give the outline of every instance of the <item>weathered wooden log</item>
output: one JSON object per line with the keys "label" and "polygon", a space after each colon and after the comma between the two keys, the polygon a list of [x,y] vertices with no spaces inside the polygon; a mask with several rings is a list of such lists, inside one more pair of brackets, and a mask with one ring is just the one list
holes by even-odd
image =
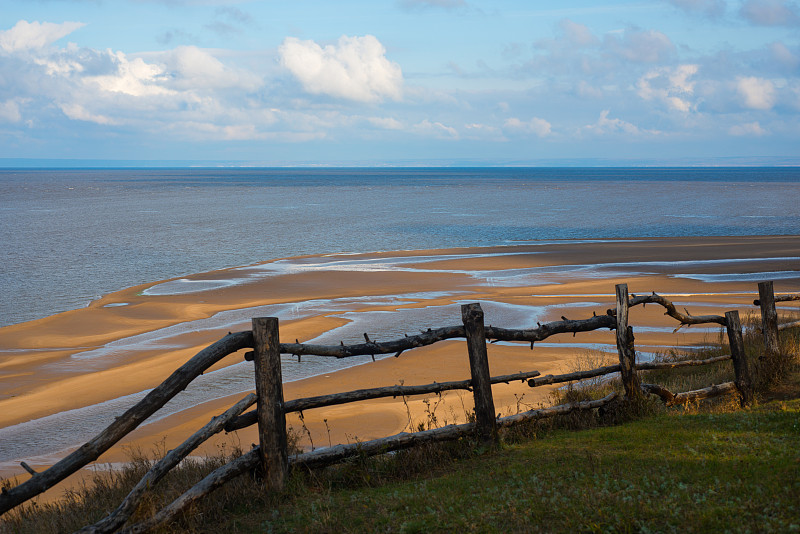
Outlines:
{"label": "weathered wooden log", "polygon": [[21,463],[20,461],[20,466],[31,475],[33,476],[38,474],[30,465],[23,461]]}
{"label": "weathered wooden log", "polygon": [[257,467],[260,462],[260,451],[257,447],[212,472],[169,505],[150,518],[121,531],[122,534],[138,534],[146,532],[166,523],[195,502],[209,494],[228,481],[240,475]]}
{"label": "weathered wooden log", "polygon": [[[774,295],[774,302],[784,302],[795,301],[800,300],[800,293],[795,293],[793,294]],[[760,306],[760,301],[761,300],[757,299],[753,301],[753,305]]]}
{"label": "weathered wooden log", "polygon": [[[354,456],[368,456],[406,448],[426,442],[451,440],[475,433],[475,423],[466,423],[458,425],[448,425],[444,427],[415,433],[402,433],[392,436],[366,442],[342,445],[321,449],[291,457],[290,462],[293,466],[298,465],[309,467],[318,467],[331,464]],[[593,409],[608,403],[616,397],[617,393],[613,393],[598,401],[586,401],[533,410],[497,419],[497,426],[507,427],[520,422],[562,415],[577,410]]]}
{"label": "weathered wooden log", "polygon": [[675,405],[685,404],[689,402],[696,401],[731,393],[737,391],[738,388],[734,382],[727,382],[720,384],[711,386],[706,388],[675,394],[672,404]]}
{"label": "weathered wooden log", "polygon": [[485,328],[487,339],[501,341],[518,341],[533,342],[542,341],[553,335],[564,333],[573,333],[597,330],[603,328],[613,329],[617,326],[614,318],[607,315],[599,315],[583,320],[565,320],[542,324],[536,328],[528,329],[507,329],[491,326]]}
{"label": "weathered wooden log", "polygon": [[546,375],[528,380],[529,387],[536,387],[558,383],[577,381],[613,373],[620,372],[620,364],[599,367],[595,369],[575,372],[557,375]]}
{"label": "weathered wooden log", "polygon": [[664,403],[669,406],[673,403],[675,396],[674,394],[664,387],[659,385],[642,383],[640,386],[642,391],[646,394],[653,394],[659,396]]}
{"label": "weathered wooden log", "polygon": [[[690,314],[685,310],[687,314],[680,313],[672,302],[654,292],[650,295],[636,296],[629,300],[629,307],[651,303],[659,304],[666,309],[665,314],[674,318],[679,321],[681,326],[686,325],[692,325],[714,323],[725,326],[725,317],[713,315],[695,316]],[[615,310],[608,310],[607,313],[611,315],[615,314]]]}
{"label": "weathered wooden log", "polygon": [[151,391],[139,402],[119,417],[97,436],[49,468],[16,487],[3,491],[0,495],[0,515],[31,498],[50,488],[82,467],[95,460],[104,452],[137,427],[189,384],[194,379],[215,363],[230,354],[244,348],[252,346],[253,340],[251,331],[246,331],[228,335],[201,351],[174,372],[162,383]]}
{"label": "weathered wooden log", "polygon": [[277,491],[283,490],[288,474],[288,453],[285,415],[283,403],[283,393],[282,374],[279,347],[279,330],[278,319],[274,317],[252,318],[254,346],[255,385],[258,401],[256,409],[260,447],[261,467],[267,489]]}
{"label": "weathered wooden log", "polygon": [[[317,345],[297,343],[281,343],[280,350],[282,354],[307,355],[326,357],[344,358],[361,355],[392,354],[396,355],[410,349],[424,346],[448,339],[465,338],[464,325],[459,325],[430,330],[416,335],[385,342],[375,342],[346,345]],[[584,320],[564,320],[543,324],[531,329],[507,329],[490,326],[485,326],[485,335],[488,340],[497,341],[521,341],[532,342],[541,341],[553,335],[561,333],[572,333],[596,330],[602,328],[614,329],[616,323],[612,317],[600,315]],[[248,354],[246,360],[252,360],[252,354]]]}
{"label": "weathered wooden log", "polygon": [[795,321],[786,323],[779,324],[778,326],[778,330],[782,330],[791,328],[800,327],[800,319],[799,321]]}
{"label": "weathered wooden log", "polygon": [[463,304],[461,310],[467,343],[477,429],[478,438],[485,443],[498,444],[498,439],[496,420],[496,415],[491,386],[483,312],[479,303]]}
{"label": "weathered wooden log", "polygon": [[778,318],[775,303],[775,298],[772,280],[758,283],[760,309],[761,313],[762,331],[764,342],[766,355],[768,359],[773,360],[780,357],[780,351],[778,337]]}
{"label": "weathered wooden log", "polygon": [[318,449],[314,451],[294,456],[290,460],[292,466],[302,466],[308,468],[320,467],[333,464],[348,458],[370,456],[403,449],[429,442],[454,440],[469,435],[475,435],[476,423],[472,422],[458,425],[448,425],[444,427],[413,433],[403,432],[395,435],[364,442],[337,445],[332,447]]}
{"label": "weathered wooden log", "polygon": [[737,390],[736,386],[734,382],[727,382],[722,384],[709,386],[710,387],[674,394],[664,387],[659,385],[651,384],[641,384],[642,391],[648,394],[654,394],[660,397],[663,402],[668,406],[685,404],[691,401],[701,400],[727,394]]}
{"label": "weathered wooden log", "polygon": [[726,312],[725,316],[727,322],[726,326],[735,375],[735,383],[741,396],[741,404],[743,407],[751,404],[753,400],[753,383],[749,366],[746,357],[742,334],[742,328],[737,310]]}
{"label": "weathered wooden log", "polygon": [[521,422],[541,419],[560,415],[564,415],[573,411],[593,409],[601,407],[609,403],[619,395],[615,391],[601,399],[592,401],[584,401],[551,407],[532,410],[509,416],[498,419],[498,425],[502,427],[507,427]]}
{"label": "weathered wooden log", "polygon": [[636,369],[633,329],[628,325],[628,316],[629,304],[627,284],[617,284],[616,289],[616,317],[617,321],[616,332],[616,341],[619,357],[621,378],[625,391],[626,399],[633,400],[640,397],[639,380]]}
{"label": "weathered wooden log", "polygon": [[[580,371],[558,375],[547,375],[528,380],[529,387],[536,387],[558,383],[577,381],[583,380],[609,374],[620,372],[620,364],[600,367],[592,370]],[[724,355],[703,360],[688,360],[677,362],[645,362],[636,364],[636,370],[651,370],[668,369],[678,367],[704,365],[711,364],[731,359],[731,355]]]}
{"label": "weathered wooden log", "polygon": [[670,369],[680,367],[706,365],[728,360],[731,360],[731,355],[721,355],[723,356],[714,357],[702,360],[687,360],[672,362],[644,362],[636,364],[636,370],[651,370]]}
{"label": "weathered wooden log", "polygon": [[[350,458],[360,456],[371,456],[405,448],[428,442],[452,440],[475,433],[475,423],[466,423],[459,425],[450,425],[440,428],[414,433],[404,433],[365,442],[339,445],[289,457],[289,464],[294,467],[302,466],[308,468],[325,466]],[[123,531],[124,534],[139,534],[164,524],[199,499],[209,494],[227,481],[259,465],[259,453],[257,447],[213,472],[154,516]],[[535,410],[497,419],[497,425],[506,427],[520,422],[562,415],[577,410],[593,409],[609,403],[617,396],[615,392],[598,401],[587,401]]]}
{"label": "weathered wooden log", "polygon": [[[408,386],[397,385],[366,389],[290,400],[284,402],[284,412],[288,413],[329,406],[371,399],[419,395],[433,393],[439,394],[445,391],[454,390],[468,390],[472,389],[471,380],[463,380],[422,385]],[[225,431],[230,432],[244,428],[256,423],[257,418],[255,410],[242,415],[225,426]],[[502,375],[491,378],[491,384],[506,383],[518,380],[523,380],[540,375],[539,371],[530,371],[507,375]]]}
{"label": "weathered wooden log", "polygon": [[385,342],[374,342],[349,345],[319,345],[296,343],[280,343],[280,350],[281,354],[305,355],[312,355],[326,357],[344,358],[361,355],[393,354],[418,347],[426,346],[444,340],[464,337],[464,327],[460,325],[430,330],[416,335]]}
{"label": "weathered wooden log", "polygon": [[81,529],[75,534],[104,534],[113,532],[120,528],[131,516],[135,511],[145,492],[156,484],[174,467],[200,445],[214,435],[222,430],[226,423],[239,415],[256,402],[257,396],[252,392],[222,414],[211,419],[211,421],[176,448],[170,451],[150,469],[129,493],[118,507],[108,516],[94,524]]}
{"label": "weathered wooden log", "polygon": [[513,381],[518,381],[516,380],[524,381],[530,378],[538,376],[541,374],[539,371],[531,371],[527,372],[522,372],[509,375],[501,375],[491,378],[491,384],[504,383],[508,384]]}

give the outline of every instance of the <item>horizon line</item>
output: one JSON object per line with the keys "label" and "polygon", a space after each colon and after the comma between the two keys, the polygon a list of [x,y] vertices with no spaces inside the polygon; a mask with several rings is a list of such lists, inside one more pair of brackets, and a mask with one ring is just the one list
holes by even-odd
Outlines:
{"label": "horizon line", "polygon": [[91,158],[0,158],[0,169],[93,169],[180,168],[296,168],[300,169],[321,168],[562,168],[673,168],[764,167],[800,167],[800,157],[791,156],[779,157],[747,157],[733,156],[733,157],[616,159],[608,158],[559,158],[528,160],[488,160],[460,158],[380,161],[350,160],[346,161],[304,162],[238,160],[198,160],[194,159],[146,160]]}

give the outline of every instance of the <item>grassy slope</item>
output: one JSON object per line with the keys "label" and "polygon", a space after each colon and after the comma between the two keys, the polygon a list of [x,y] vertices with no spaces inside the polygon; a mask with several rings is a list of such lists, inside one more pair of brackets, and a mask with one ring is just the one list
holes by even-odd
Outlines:
{"label": "grassy slope", "polygon": [[427,532],[432,531],[529,532],[533,531],[586,532],[706,532],[714,530],[736,532],[800,532],[800,400],[775,400],[748,411],[686,415],[664,413],[623,425],[580,431],[555,431],[539,439],[507,446],[497,453],[472,456],[455,462],[441,472],[379,486],[297,492],[270,506],[238,507],[233,518],[213,530],[252,532]]}
{"label": "grassy slope", "polygon": [[[268,495],[246,475],[224,486],[164,532],[419,532],[442,531],[516,532],[800,532],[800,372],[796,368],[759,398],[755,408],[740,410],[729,400],[706,402],[697,410],[655,408],[655,414],[620,425],[578,431],[552,430],[546,424],[518,431],[516,439],[493,453],[473,451],[468,442],[429,446],[312,473],[295,473],[285,494]],[[83,494],[77,494],[56,506],[24,506],[0,520],[0,532],[71,532],[100,518],[114,507],[149,465],[142,460],[119,473],[99,480]],[[158,492],[142,506],[136,521],[164,506],[220,462],[221,456],[206,466],[189,463],[160,484]],[[665,384],[676,391],[731,379],[730,364],[718,365],[692,370],[647,374],[647,380]],[[558,424],[592,426],[591,420],[566,420]]]}

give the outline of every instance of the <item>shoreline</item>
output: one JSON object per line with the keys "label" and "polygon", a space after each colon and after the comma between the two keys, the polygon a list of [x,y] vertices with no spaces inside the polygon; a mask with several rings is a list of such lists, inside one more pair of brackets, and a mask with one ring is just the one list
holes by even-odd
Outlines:
{"label": "shoreline", "polygon": [[[0,328],[0,437],[22,424],[33,426],[42,418],[107,402],[154,387],[185,361],[233,327],[248,329],[248,312],[274,312],[281,320],[281,340],[358,342],[363,332],[378,340],[394,339],[417,328],[460,325],[459,304],[480,301],[486,312],[486,324],[507,327],[603,313],[613,302],[614,283],[627,282],[631,293],[654,291],[664,295],[677,294],[693,314],[722,313],[720,306],[751,311],[756,281],[737,279],[743,274],[782,272],[788,277],[775,279],[776,292],[800,292],[800,236],[737,237],[550,240],[540,243],[491,247],[312,255],[280,259],[144,284],[106,295],[86,307],[41,319]],[[463,342],[453,341],[342,369],[332,368],[284,383],[285,399],[398,383],[417,384],[468,378]],[[303,420],[316,445],[390,435],[418,422],[428,408],[421,397],[407,400],[384,399],[309,411]],[[211,393],[207,399],[200,395],[188,407],[139,428],[101,457],[97,464],[125,461],[125,448],[138,447],[148,451],[169,431],[163,445],[169,449],[244,395]],[[573,347],[571,337],[531,349],[526,346],[489,345],[492,375],[537,369],[543,374],[564,371],[576,355],[590,350]],[[656,352],[649,348],[702,343],[708,332],[696,329],[672,335],[674,324],[653,307],[636,311],[637,346],[643,353]],[[548,390],[521,384],[495,386],[495,401],[498,411],[512,409],[520,402],[533,405],[546,402]],[[189,293],[164,291],[164,285],[182,279],[201,284],[211,281],[245,279],[241,282]],[[0,460],[0,477],[27,476],[14,462],[23,458],[37,470],[53,462],[27,457]],[[468,393],[439,407],[450,423],[462,416],[472,403]],[[251,428],[211,441],[205,452],[238,441],[246,450],[254,435]],[[244,359],[239,352],[224,359],[206,373],[212,380],[223,376]],[[577,341],[591,347],[613,345],[613,332],[583,333]],[[147,294],[145,290],[159,286],[165,294]],[[398,323],[396,335],[381,333]],[[293,415],[287,425],[303,428]]]}

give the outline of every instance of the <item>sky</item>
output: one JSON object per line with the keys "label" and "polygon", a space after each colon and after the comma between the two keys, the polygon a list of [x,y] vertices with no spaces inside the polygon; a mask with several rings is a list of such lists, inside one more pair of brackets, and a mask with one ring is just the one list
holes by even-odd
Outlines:
{"label": "sky", "polygon": [[341,1],[281,0],[0,0],[0,164],[20,159],[47,160],[171,161],[253,165],[512,165],[608,163],[613,164],[800,164],[800,2],[787,0],[520,1],[444,0]]}

